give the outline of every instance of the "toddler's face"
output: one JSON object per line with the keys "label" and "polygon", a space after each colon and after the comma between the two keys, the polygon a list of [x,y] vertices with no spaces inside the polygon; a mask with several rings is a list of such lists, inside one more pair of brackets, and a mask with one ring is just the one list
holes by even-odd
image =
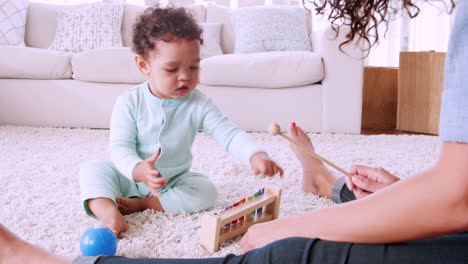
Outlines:
{"label": "toddler's face", "polygon": [[161,40],[156,42],[155,49],[150,51],[146,59],[140,58],[143,62],[137,60],[137,64],[142,72],[147,75],[150,89],[153,95],[159,98],[166,99],[173,99],[183,97],[190,92],[195,89],[199,81],[200,47],[200,42],[197,40],[189,40],[176,38],[169,42],[166,42]]}

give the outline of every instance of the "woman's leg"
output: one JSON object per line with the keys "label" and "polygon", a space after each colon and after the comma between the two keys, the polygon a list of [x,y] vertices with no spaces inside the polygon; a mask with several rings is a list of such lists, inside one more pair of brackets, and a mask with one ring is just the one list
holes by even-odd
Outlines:
{"label": "woman's leg", "polygon": [[98,257],[91,259],[86,259],[82,257],[74,260],[73,264],[146,264],[231,264],[250,263],[254,264],[273,263],[281,264],[290,263],[304,264],[308,263],[308,250],[313,244],[314,239],[298,238],[291,238],[272,243],[260,249],[254,250],[242,255],[238,255],[230,254],[223,258],[186,259],[169,259],[127,258],[106,256]]}
{"label": "woman's leg", "polygon": [[345,182],[345,176],[340,177],[333,186],[331,190],[331,195],[330,199],[331,199],[336,203],[344,203],[350,201],[356,200],[356,198],[353,192],[349,190]]}
{"label": "woman's leg", "polygon": [[437,264],[451,263],[468,263],[468,233],[450,235],[429,239],[415,241],[395,244],[385,244],[381,245],[363,244],[344,243],[327,241],[318,241],[310,252],[310,263],[322,263],[326,264],[331,263],[365,264],[386,263],[411,264],[414,263]]}
{"label": "woman's leg", "polygon": [[0,224],[0,263],[43,264],[63,264],[70,263],[70,260],[50,253],[42,249],[32,245],[22,240],[9,231],[9,230]]}
{"label": "woman's leg", "polygon": [[[356,198],[353,193],[346,186],[344,177],[339,178],[331,171],[319,160],[312,156],[308,153],[295,145],[291,144],[291,148],[300,162],[303,170],[303,191],[310,192],[332,199],[336,203],[341,203],[357,199]],[[299,127],[293,126],[291,125],[288,130],[288,134],[297,142],[313,151],[315,151],[312,143],[308,135]]]}
{"label": "woman's leg", "polygon": [[404,243],[383,245],[357,244],[340,242],[324,241],[318,239],[302,238],[289,238],[274,242],[262,248],[251,251],[243,255],[237,255],[230,254],[223,258],[197,259],[131,259],[119,257],[110,257],[106,256],[86,262],[80,262],[79,258],[75,260],[75,264],[171,264],[239,264],[281,264],[285,263],[310,264],[360,264],[393,263],[404,264],[423,263],[427,264],[468,263],[468,233],[463,233]]}
{"label": "woman's leg", "polygon": [[[397,244],[381,245],[358,244],[326,241],[306,238],[290,238],[274,242],[262,248],[238,256],[230,254],[223,258],[199,259],[133,259],[107,256],[99,257],[80,257],[74,260],[74,264],[128,264],[132,263],[139,264],[195,264],[199,263],[210,264],[224,263],[229,264],[243,263],[247,264],[251,263],[262,264],[266,263],[331,264],[339,264],[343,263],[354,264],[395,263],[402,264],[423,263],[427,264],[446,263],[468,263],[468,233],[463,233],[422,240]],[[70,263],[67,259],[49,253],[19,239],[0,224],[0,263]]]}

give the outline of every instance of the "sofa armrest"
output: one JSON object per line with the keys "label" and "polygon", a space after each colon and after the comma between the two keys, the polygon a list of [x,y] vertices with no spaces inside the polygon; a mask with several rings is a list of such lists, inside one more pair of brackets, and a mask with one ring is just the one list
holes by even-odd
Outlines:
{"label": "sofa armrest", "polygon": [[337,39],[334,32],[330,26],[321,31],[311,33],[311,39],[314,51],[318,53],[322,56],[323,60],[325,76],[322,82],[323,86],[323,122],[322,126],[324,132],[360,133],[361,127],[362,104],[363,84],[363,52],[357,44],[357,41],[342,47],[346,54],[340,51],[339,46],[344,40],[347,31],[346,28],[341,28]]}

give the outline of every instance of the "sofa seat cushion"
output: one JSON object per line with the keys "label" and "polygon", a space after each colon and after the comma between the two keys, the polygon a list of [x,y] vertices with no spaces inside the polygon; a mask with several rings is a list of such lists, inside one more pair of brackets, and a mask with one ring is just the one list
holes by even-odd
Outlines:
{"label": "sofa seat cushion", "polygon": [[277,51],[273,52],[262,52],[246,54],[229,54],[216,56],[207,58],[201,61],[200,83],[206,85],[233,86],[267,88],[278,88],[293,87],[307,85],[319,82],[324,78],[324,70],[321,56],[317,53],[304,51]]}
{"label": "sofa seat cushion", "polygon": [[72,58],[73,77],[75,80],[106,83],[143,83],[146,79],[143,74],[140,73],[134,60],[135,55],[129,47],[120,47],[118,48],[109,48],[95,49],[74,54]]}
{"label": "sofa seat cushion", "polygon": [[31,79],[68,79],[72,77],[71,62],[71,55],[68,53],[43,49],[26,47],[8,46],[0,46],[0,53],[0,78]]}

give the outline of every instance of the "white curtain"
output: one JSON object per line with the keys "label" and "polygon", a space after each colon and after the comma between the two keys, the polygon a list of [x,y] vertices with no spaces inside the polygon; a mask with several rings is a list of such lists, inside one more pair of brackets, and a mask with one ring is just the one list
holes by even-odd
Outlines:
{"label": "white curtain", "polygon": [[[446,52],[447,50],[454,13],[452,14],[447,14],[447,7],[442,4],[435,4],[438,2],[426,2],[420,6],[421,11],[417,17],[412,19],[406,16],[401,17],[389,24],[387,35],[381,37],[379,44],[373,48],[366,61],[366,65],[370,66],[391,67],[398,67],[399,63],[399,51],[429,51]],[[384,29],[381,27],[381,33],[384,34]]]}

